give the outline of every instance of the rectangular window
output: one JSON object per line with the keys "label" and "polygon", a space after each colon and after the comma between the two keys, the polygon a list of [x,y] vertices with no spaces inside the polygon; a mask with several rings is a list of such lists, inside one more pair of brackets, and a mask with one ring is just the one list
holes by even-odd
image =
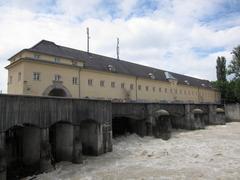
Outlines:
{"label": "rectangular window", "polygon": [[146,89],[147,92],[149,88],[148,86],[145,87]]}
{"label": "rectangular window", "polygon": [[18,75],[18,81],[21,81],[21,72],[19,72]]}
{"label": "rectangular window", "polygon": [[161,88],[159,88],[159,92],[161,92]]}
{"label": "rectangular window", "polygon": [[179,93],[178,92],[176,88],[175,90],[175,94]]}
{"label": "rectangular window", "polygon": [[141,90],[141,85],[138,85],[138,90]]}
{"label": "rectangular window", "polygon": [[88,79],[88,85],[91,86],[93,85],[93,80],[92,79]]}
{"label": "rectangular window", "polygon": [[121,83],[121,88],[124,88],[125,86],[125,84],[123,83]]}
{"label": "rectangular window", "polygon": [[165,93],[167,93],[167,88],[165,88]]}
{"label": "rectangular window", "polygon": [[77,85],[78,83],[78,78],[77,77],[73,77],[72,80],[73,85]]}
{"label": "rectangular window", "polygon": [[180,94],[182,94],[182,90],[180,88]]}
{"label": "rectangular window", "polygon": [[56,74],[55,76],[54,74],[54,81],[61,81],[61,75]]}
{"label": "rectangular window", "polygon": [[100,82],[100,86],[103,87],[104,87],[104,81],[102,79]]}
{"label": "rectangular window", "polygon": [[172,88],[170,88],[170,93],[172,93]]}
{"label": "rectangular window", "polygon": [[111,87],[114,88],[115,86],[115,82],[111,82]]}
{"label": "rectangular window", "polygon": [[155,87],[151,88],[153,89],[153,92],[155,92]]}
{"label": "rectangular window", "polygon": [[33,72],[33,80],[35,80],[39,81],[40,79],[40,73],[38,72]]}
{"label": "rectangular window", "polygon": [[54,59],[55,64],[56,63],[60,63],[60,58],[56,57]]}
{"label": "rectangular window", "polygon": [[34,59],[40,59],[40,55],[39,54],[35,54],[33,55]]}
{"label": "rectangular window", "polygon": [[130,89],[133,90],[134,86],[133,84],[130,84]]}
{"label": "rectangular window", "polygon": [[9,78],[9,84],[12,84],[13,77],[11,75]]}

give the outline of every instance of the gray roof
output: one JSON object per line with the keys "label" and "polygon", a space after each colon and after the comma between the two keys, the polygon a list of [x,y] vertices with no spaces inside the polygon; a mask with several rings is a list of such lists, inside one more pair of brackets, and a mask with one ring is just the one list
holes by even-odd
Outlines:
{"label": "gray roof", "polygon": [[139,77],[151,79],[149,73],[153,74],[155,80],[168,81],[168,77],[166,75],[173,77],[177,80],[179,84],[188,85],[186,82],[188,82],[190,86],[195,86],[205,88],[212,88],[211,84],[208,80],[204,80],[191,77],[171,72],[158,69],[137,64],[117,59],[96,54],[70,48],[58,45],[50,41],[42,40],[34,46],[28,50],[40,53],[44,53],[50,55],[62,57],[84,62],[84,68],[102,71],[109,71],[109,65],[115,68],[113,73],[119,73]]}

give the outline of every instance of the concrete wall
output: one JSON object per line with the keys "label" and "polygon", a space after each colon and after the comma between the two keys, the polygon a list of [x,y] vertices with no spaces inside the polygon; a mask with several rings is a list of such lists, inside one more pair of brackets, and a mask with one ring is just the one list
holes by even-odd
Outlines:
{"label": "concrete wall", "polygon": [[225,104],[224,106],[225,110],[225,113],[227,121],[240,121],[240,104],[236,103],[237,104]]}
{"label": "concrete wall", "polygon": [[82,122],[80,126],[80,139],[82,143],[83,153],[83,154],[90,155],[98,155],[102,153],[103,153],[103,145],[102,141],[103,141],[102,127],[98,124],[96,122],[89,120],[85,120],[87,121]]}

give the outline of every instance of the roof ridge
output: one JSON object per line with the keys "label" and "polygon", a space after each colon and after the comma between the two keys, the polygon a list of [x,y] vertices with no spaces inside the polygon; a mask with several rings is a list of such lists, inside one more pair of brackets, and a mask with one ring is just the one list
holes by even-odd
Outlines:
{"label": "roof ridge", "polygon": [[[91,54],[97,56],[99,56],[105,58],[109,58],[116,61],[117,62],[121,61],[127,63],[131,63],[131,64],[140,66],[149,68],[159,71],[159,70],[164,72],[168,72],[174,74],[183,76],[192,78],[203,81],[208,81],[209,83],[209,80],[203,79],[198,78],[182,74],[173,72],[168,70],[165,70],[158,68],[151,67],[146,65],[140,64],[133,62],[125,60],[115,58],[107,56],[94,53],[90,52],[88,52],[81,50],[73,48],[60,45],[54,44],[60,47],[69,49],[81,52],[87,54]],[[156,73],[154,72],[148,72],[151,73]]]}
{"label": "roof ridge", "polygon": [[39,44],[44,43],[50,43],[56,45],[54,42],[43,39],[42,40],[30,48],[31,49],[32,49],[38,46]]}
{"label": "roof ridge", "polygon": [[152,70],[147,73],[156,73],[156,71],[169,72],[171,74],[179,76],[182,76],[182,78],[189,78],[194,79],[198,81],[205,81],[210,82],[209,80],[203,79],[198,78],[182,74],[173,72],[171,71],[160,69],[152,67],[146,65],[138,64],[137,63],[128,61],[115,58],[103,55],[98,54],[77,49],[65,46],[59,45],[51,41],[45,40],[41,40],[41,41],[32,47],[31,49],[33,49],[37,46],[42,43],[46,43],[51,44],[57,47],[57,48],[64,49],[62,50],[67,49],[73,51],[80,52],[78,53],[83,53],[85,55],[92,55],[96,57],[100,57],[104,59],[105,61],[109,61],[109,63],[110,65],[112,60],[113,61],[117,62],[121,64],[121,62],[123,63],[127,63],[138,66],[144,68],[148,68]]}

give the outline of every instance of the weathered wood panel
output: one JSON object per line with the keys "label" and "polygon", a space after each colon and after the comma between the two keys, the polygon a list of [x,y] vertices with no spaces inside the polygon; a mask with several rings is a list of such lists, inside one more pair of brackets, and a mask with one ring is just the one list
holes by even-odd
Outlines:
{"label": "weathered wood panel", "polygon": [[67,122],[78,125],[84,120],[90,119],[95,121],[100,124],[106,124],[110,125],[111,123],[112,114],[111,110],[112,110],[110,101],[102,101],[92,100],[78,99],[46,97],[25,96],[13,95],[5,95],[1,94],[0,97],[0,131],[5,131],[10,128],[17,125],[31,124],[42,128],[48,127],[55,123],[60,121]]}

